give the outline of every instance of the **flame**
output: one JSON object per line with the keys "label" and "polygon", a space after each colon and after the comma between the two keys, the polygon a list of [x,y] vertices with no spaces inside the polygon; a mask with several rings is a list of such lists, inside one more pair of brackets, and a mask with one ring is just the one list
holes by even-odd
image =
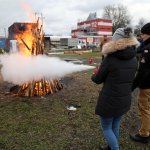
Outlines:
{"label": "flame", "polygon": [[16,34],[16,38],[18,43],[18,47],[21,54],[28,56],[31,55],[32,49],[32,45],[34,44],[32,44],[34,40],[34,36],[32,34],[32,29],[31,25],[26,25],[26,27],[25,31],[21,31],[20,33]]}
{"label": "flame", "polygon": [[[22,2],[21,5],[22,7],[25,11],[29,17],[29,21],[32,23],[27,23],[25,24],[24,22],[25,29],[21,31],[20,31],[16,34],[16,38],[18,43],[18,47],[21,54],[28,56],[31,55],[35,55],[40,54],[36,51],[37,47],[38,49],[36,41],[42,41],[41,38],[42,40],[42,31],[38,32],[38,30],[40,30],[41,27],[42,29],[42,22],[40,18],[39,19],[39,16],[37,20],[36,15],[38,13],[34,13],[31,6],[27,3],[26,2]],[[40,44],[44,47],[41,43]],[[39,38],[40,40],[38,40]],[[37,34],[38,33],[38,36]]]}
{"label": "flame", "polygon": [[[43,54],[44,52],[44,48],[43,33],[42,29],[43,25],[41,20],[38,18],[37,22],[33,21],[37,18],[34,18],[32,14],[33,14],[31,7],[25,3],[22,4],[22,5],[25,10],[27,10],[28,13],[30,17],[30,21],[35,23],[22,23],[18,29],[17,28],[17,32],[15,36],[17,40],[19,52],[23,55],[27,56],[34,55]],[[62,89],[62,86],[57,79],[51,81],[43,79],[39,81],[29,81],[21,86],[20,86],[18,91],[18,95],[27,96],[42,96],[51,93],[51,94],[58,91],[58,90]]]}
{"label": "flame", "polygon": [[42,80],[40,81],[29,81],[28,83],[24,83],[22,86],[22,87],[19,92],[20,92],[20,95],[25,96],[43,96],[50,93],[53,94],[55,92],[59,91],[62,87],[62,86],[59,82],[58,80],[49,81],[47,80]]}
{"label": "flame", "polygon": [[27,56],[32,55],[34,55],[43,54],[44,46],[43,38],[42,25],[41,25],[39,29],[38,25],[38,21],[37,23],[23,23],[23,24],[21,28],[22,28],[24,29],[20,29],[16,35],[17,43],[18,41],[18,46],[20,53]]}
{"label": "flame", "polygon": [[34,22],[35,22],[35,18],[36,19],[34,15],[33,16],[34,13],[31,6],[27,3],[26,2],[22,2],[21,5],[22,7],[25,11],[29,17],[29,21]]}

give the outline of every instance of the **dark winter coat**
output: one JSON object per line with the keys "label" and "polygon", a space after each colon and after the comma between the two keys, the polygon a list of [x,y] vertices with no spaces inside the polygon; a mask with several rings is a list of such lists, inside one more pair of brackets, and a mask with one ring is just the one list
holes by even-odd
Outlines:
{"label": "dark winter coat", "polygon": [[139,67],[138,72],[135,79],[133,83],[132,90],[133,90],[137,87],[141,88],[142,89],[150,89],[150,38],[145,41],[144,42],[141,48],[142,54],[140,61],[140,63]]}
{"label": "dark winter coat", "polygon": [[131,88],[133,80],[135,76],[136,69],[137,69],[136,50],[136,46],[139,42],[134,38],[125,38],[117,41],[113,41],[109,42],[105,45],[104,46],[102,52],[105,55],[107,55],[100,66],[99,70],[98,70],[97,74],[92,75],[92,81],[96,83],[96,84],[100,84],[103,83],[103,85],[102,89],[99,94],[99,97],[97,103],[96,110],[96,114],[105,117],[116,117],[120,116],[124,114],[130,109],[131,101]]}

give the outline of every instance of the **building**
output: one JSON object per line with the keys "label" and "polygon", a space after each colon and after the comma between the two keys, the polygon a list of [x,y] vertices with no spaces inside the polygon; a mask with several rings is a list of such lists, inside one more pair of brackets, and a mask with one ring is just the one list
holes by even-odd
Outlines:
{"label": "building", "polygon": [[16,22],[12,24],[8,29],[8,39],[11,40],[16,40],[16,35],[21,33],[27,30],[29,30],[29,26],[30,28],[30,29],[34,31],[36,29],[37,25],[36,23],[30,23],[20,22]]}
{"label": "building", "polygon": [[71,33],[72,38],[77,38],[82,39],[82,41],[86,43],[86,45],[92,44],[99,45],[104,36],[110,38],[111,38],[112,34],[112,20],[106,19],[97,18],[97,17],[96,13],[90,13],[88,17],[85,21],[81,21],[77,23],[77,28],[72,30]]}
{"label": "building", "polygon": [[70,36],[60,36],[50,35],[46,34],[48,35],[44,35],[44,39],[45,43],[44,41],[45,47],[47,50],[50,50],[54,48],[55,49],[58,48],[56,49],[62,48],[61,41],[61,39],[65,39],[63,38],[67,39],[65,38],[69,39],[72,37]]}

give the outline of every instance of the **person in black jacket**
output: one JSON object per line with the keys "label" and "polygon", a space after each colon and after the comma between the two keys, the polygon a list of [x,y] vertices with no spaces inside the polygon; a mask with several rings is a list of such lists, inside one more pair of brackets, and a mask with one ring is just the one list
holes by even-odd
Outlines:
{"label": "person in black jacket", "polygon": [[141,121],[141,125],[139,131],[139,133],[135,135],[130,135],[131,139],[135,141],[144,143],[148,143],[150,139],[150,23],[146,23],[141,29],[141,34],[143,41],[143,43],[141,47],[140,48],[142,52],[142,56],[141,57],[138,71],[132,87],[132,91],[136,88],[138,87],[139,89],[138,105],[140,114],[142,115],[140,117]]}
{"label": "person in black jacket", "polygon": [[136,51],[136,47],[139,43],[135,37],[133,37],[132,29],[130,28],[121,28],[117,29],[113,36],[111,41],[107,43],[103,46],[102,52],[105,57],[100,66],[97,72],[92,75],[92,81],[96,83],[96,84],[100,84],[103,83],[103,86],[101,91],[100,91],[96,107],[96,114],[100,116],[100,118],[102,129],[108,145],[107,147],[100,147],[100,149],[105,150],[119,150],[118,138],[119,136],[119,129],[120,121],[123,115],[130,109],[131,101],[131,88],[137,67]]}

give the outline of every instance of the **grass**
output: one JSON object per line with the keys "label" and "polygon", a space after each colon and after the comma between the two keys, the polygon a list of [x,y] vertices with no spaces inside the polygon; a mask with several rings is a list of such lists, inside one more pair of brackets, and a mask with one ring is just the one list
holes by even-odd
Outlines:
{"label": "grass", "polygon": [[[1,124],[0,127],[0,148],[10,150],[14,149],[15,150],[30,150],[34,149],[39,150],[58,149],[62,150],[72,146],[76,143],[80,142],[82,146],[86,141],[91,139],[84,139],[91,129],[90,128],[91,125],[87,122],[87,126],[85,129],[83,123],[82,125],[83,118],[81,118],[80,113],[84,115],[82,111],[75,113],[70,112],[66,111],[66,106],[63,101],[58,101],[58,98],[55,102],[51,102],[47,98],[44,103],[40,98],[35,101],[29,100],[23,98],[24,100],[19,99],[13,102],[8,103],[4,102],[5,106],[1,104],[0,115]],[[80,138],[76,138],[77,136],[81,137],[85,140],[80,141]],[[93,120],[88,120],[90,122]],[[71,144],[73,140],[73,145]],[[89,116],[90,119],[92,118]]]}
{"label": "grass", "polygon": [[83,59],[86,58],[86,59],[90,57],[96,58],[100,58],[100,54],[101,55],[99,51],[95,52],[92,52],[80,54],[74,54],[76,53],[70,54],[65,54],[53,55],[51,56],[56,56],[62,58],[66,57],[73,58],[79,58]]}
{"label": "grass", "polygon": [[[102,144],[105,142],[101,131],[99,128],[99,118],[95,114],[95,107],[98,94],[100,86],[95,85],[91,82],[90,77],[93,71],[89,71],[79,72],[65,77],[61,82],[63,83],[64,87],[62,90],[55,94],[42,97],[15,97],[10,95],[6,95],[3,93],[9,90],[8,83],[1,83],[0,90],[0,150],[98,150],[100,144]],[[136,104],[126,116],[123,119],[120,132],[120,142],[121,150],[149,150],[150,145],[141,144],[130,141],[129,136],[130,130],[132,125],[137,123],[136,118],[137,120]],[[71,111],[67,110],[67,106],[71,104],[76,104],[80,106],[76,111]],[[88,58],[91,54],[84,54],[79,56],[79,57],[84,58]],[[92,55],[95,59],[99,53],[92,53]],[[79,55],[71,55],[75,57]]]}

